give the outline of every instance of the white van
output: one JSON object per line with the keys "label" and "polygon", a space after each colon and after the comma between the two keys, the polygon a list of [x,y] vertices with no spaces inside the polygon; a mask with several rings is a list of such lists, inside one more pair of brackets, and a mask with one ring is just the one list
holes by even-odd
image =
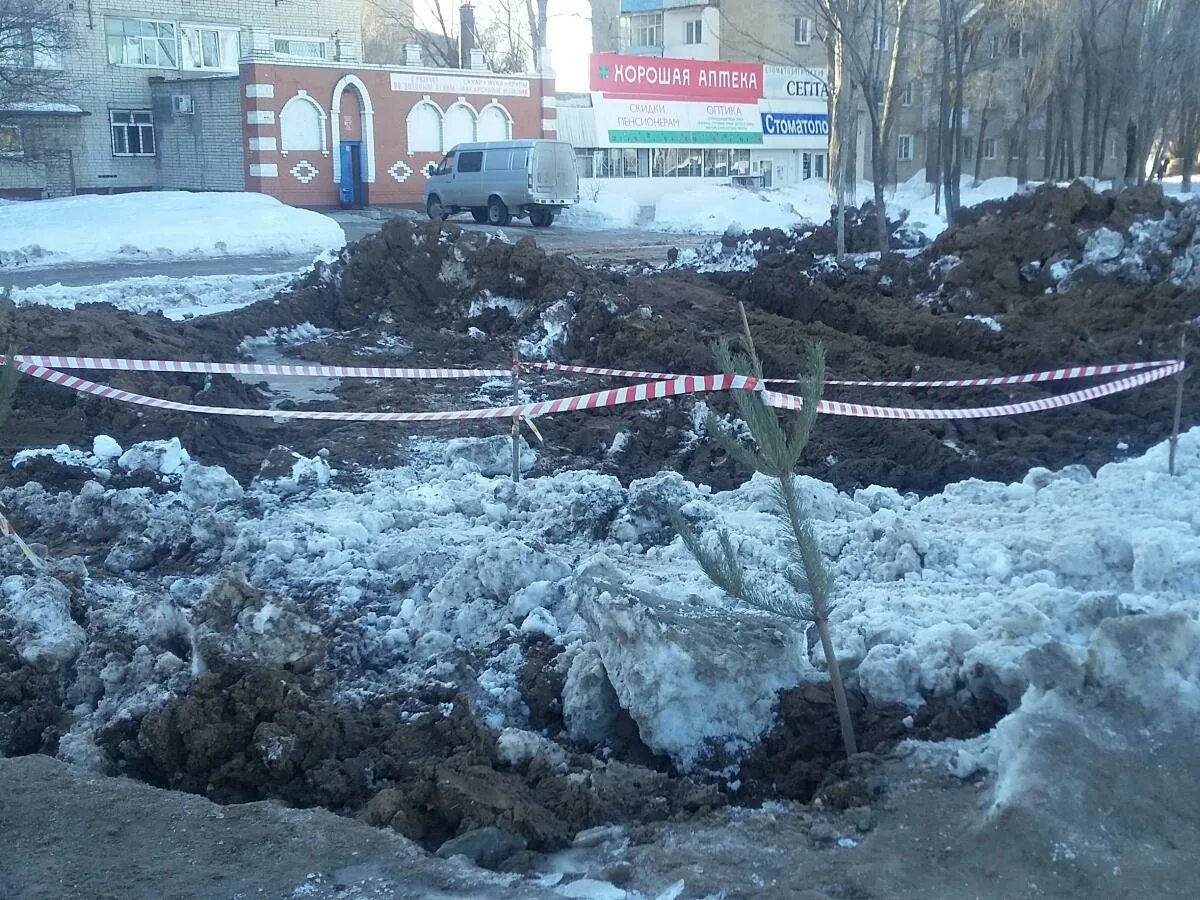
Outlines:
{"label": "white van", "polygon": [[528,217],[534,227],[549,227],[557,214],[578,201],[579,183],[573,147],[567,142],[544,140],[461,143],[447,153],[427,182],[424,194],[425,207],[430,219],[440,220],[458,212],[469,211],[476,222],[504,227],[514,218]]}

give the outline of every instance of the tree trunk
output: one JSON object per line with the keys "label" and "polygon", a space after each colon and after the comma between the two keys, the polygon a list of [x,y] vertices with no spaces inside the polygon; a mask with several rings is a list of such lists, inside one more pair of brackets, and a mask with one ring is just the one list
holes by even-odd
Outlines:
{"label": "tree trunk", "polygon": [[976,187],[981,183],[981,177],[984,148],[984,143],[986,139],[988,119],[987,112],[987,107],[985,103],[980,115],[980,123],[978,135],[978,142],[976,148],[973,177],[973,182]]}
{"label": "tree trunk", "polygon": [[1043,143],[1043,180],[1048,181],[1052,179],[1055,171],[1055,151],[1056,145],[1053,125],[1054,107],[1054,94],[1047,99],[1046,118],[1046,126]]}
{"label": "tree trunk", "polygon": [[873,189],[877,232],[878,249],[881,255],[881,261],[886,260],[890,250],[890,245],[886,215],[885,186],[887,161],[885,155],[887,150],[881,125],[876,118],[871,120],[873,153],[872,158]]}
{"label": "tree trunk", "polygon": [[1132,187],[1136,182],[1138,135],[1138,129],[1135,121],[1131,118],[1126,128],[1125,143],[1125,165],[1120,187]]}

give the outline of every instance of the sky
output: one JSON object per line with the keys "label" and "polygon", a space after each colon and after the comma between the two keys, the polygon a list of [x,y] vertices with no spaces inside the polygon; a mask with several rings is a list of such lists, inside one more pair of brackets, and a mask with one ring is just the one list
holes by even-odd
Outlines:
{"label": "sky", "polygon": [[[591,50],[590,3],[586,0],[549,0],[549,29],[548,42],[557,79],[557,88],[561,91],[587,91],[587,57]],[[460,3],[456,0],[416,0],[414,6],[418,20],[429,26],[435,19],[429,8],[431,4],[440,2],[449,20],[456,22]],[[485,17],[491,0],[474,0],[477,18]]]}

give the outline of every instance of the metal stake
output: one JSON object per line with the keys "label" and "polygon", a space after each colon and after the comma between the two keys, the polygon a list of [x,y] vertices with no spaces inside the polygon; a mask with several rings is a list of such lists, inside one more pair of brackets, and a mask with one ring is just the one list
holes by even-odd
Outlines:
{"label": "metal stake", "polygon": [[[1176,376],[1176,393],[1172,433],[1169,443],[1169,453],[1168,470],[1170,476],[1174,476],[1176,472],[1176,456],[1181,424],[1181,416],[1183,397],[1183,392],[1186,368],[1179,370]],[[1185,361],[1186,341],[1186,330],[1180,334],[1180,348],[1179,357],[1181,361]]]}
{"label": "metal stake", "polygon": [[[517,484],[520,480],[520,442],[519,415],[514,411],[512,419],[511,433],[512,441],[512,481]],[[513,405],[519,405],[519,384],[520,362],[518,346],[514,343],[512,365]]]}

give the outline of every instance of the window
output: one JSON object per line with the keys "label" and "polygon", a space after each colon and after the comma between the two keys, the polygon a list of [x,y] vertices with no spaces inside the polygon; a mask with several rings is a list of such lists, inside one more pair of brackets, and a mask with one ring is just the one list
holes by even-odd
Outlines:
{"label": "window", "polygon": [[477,138],[481,141],[503,141],[510,140],[512,136],[512,126],[511,119],[506,110],[498,104],[493,103],[487,106],[480,112],[477,126]]}
{"label": "window", "polygon": [[0,41],[0,66],[10,66],[15,68],[50,69],[62,69],[57,36],[43,29],[32,27],[16,27],[5,33]]}
{"label": "window", "polygon": [[726,149],[718,149],[714,150],[705,150],[703,153],[704,177],[724,177],[729,175],[730,159],[730,151]]}
{"label": "window", "polygon": [[794,21],[794,43],[797,45],[811,45],[813,25],[813,19],[806,17],[796,17]]}
{"label": "window", "polygon": [[914,91],[914,82],[910,81],[905,84],[905,86],[901,93],[901,105],[905,107],[910,107],[913,105]]}
{"label": "window", "polygon": [[327,58],[327,42],[321,39],[297,37],[274,37],[274,55],[302,59],[317,59],[322,60]]}
{"label": "window", "polygon": [[740,175],[745,175],[750,173],[750,150],[731,150],[731,174]]}
{"label": "window", "polygon": [[509,150],[491,150],[486,152],[483,167],[483,171],[506,171],[510,169],[510,163],[512,152]]}
{"label": "window", "polygon": [[236,71],[239,57],[239,37],[237,29],[197,25],[180,25],[181,45],[181,69],[188,70]]}
{"label": "window", "polygon": [[962,155],[964,159],[973,159],[974,153],[973,139],[969,137],[964,137],[962,140]]}
{"label": "window", "polygon": [[897,147],[897,159],[900,161],[911,161],[913,158],[913,135],[902,134],[898,136]]}
{"label": "window", "polygon": [[169,22],[135,19],[110,19],[105,19],[108,60],[112,65],[163,68],[176,68],[176,36],[175,25]]}
{"label": "window", "polygon": [[17,125],[6,124],[0,126],[0,157],[19,157],[24,155],[21,128]]}
{"label": "window", "polygon": [[110,115],[112,150],[113,156],[155,156],[155,140],[151,110],[111,110]]}
{"label": "window", "polygon": [[984,158],[986,160],[995,160],[997,156],[996,138],[985,138],[982,143]]}
{"label": "window", "polygon": [[623,49],[650,47],[661,47],[663,43],[663,13],[657,13],[623,16],[621,25]]}
{"label": "window", "polygon": [[1001,40],[999,35],[992,35],[989,40],[989,58],[994,60],[1000,57]]}
{"label": "window", "polygon": [[436,153],[442,151],[442,114],[439,108],[429,102],[418,102],[407,116],[407,130],[408,152],[413,153]]}
{"label": "window", "polygon": [[1119,138],[1114,137],[1110,141],[1110,150],[1109,155],[1110,159],[1117,159],[1119,154],[1119,149],[1120,143]]}
{"label": "window", "polygon": [[1016,160],[1020,158],[1020,143],[1015,139],[1010,139],[1009,144],[1010,159]]}
{"label": "window", "polygon": [[875,49],[886,52],[889,48],[889,36],[887,23],[881,21],[877,23],[875,38]]}
{"label": "window", "polygon": [[702,43],[702,20],[697,19],[685,22],[685,28],[684,43],[690,45],[697,45]]}
{"label": "window", "polygon": [[1024,54],[1024,47],[1023,34],[1020,30],[1014,29],[1009,32],[1008,41],[1008,55],[1012,58],[1021,58]]}
{"label": "window", "polygon": [[280,148],[281,152],[304,151],[322,151],[326,149],[324,143],[324,113],[314,100],[306,95],[298,95],[285,104],[279,115],[280,133]]}
{"label": "window", "polygon": [[457,171],[460,173],[476,173],[482,171],[483,151],[466,151],[460,153],[458,162]]}

